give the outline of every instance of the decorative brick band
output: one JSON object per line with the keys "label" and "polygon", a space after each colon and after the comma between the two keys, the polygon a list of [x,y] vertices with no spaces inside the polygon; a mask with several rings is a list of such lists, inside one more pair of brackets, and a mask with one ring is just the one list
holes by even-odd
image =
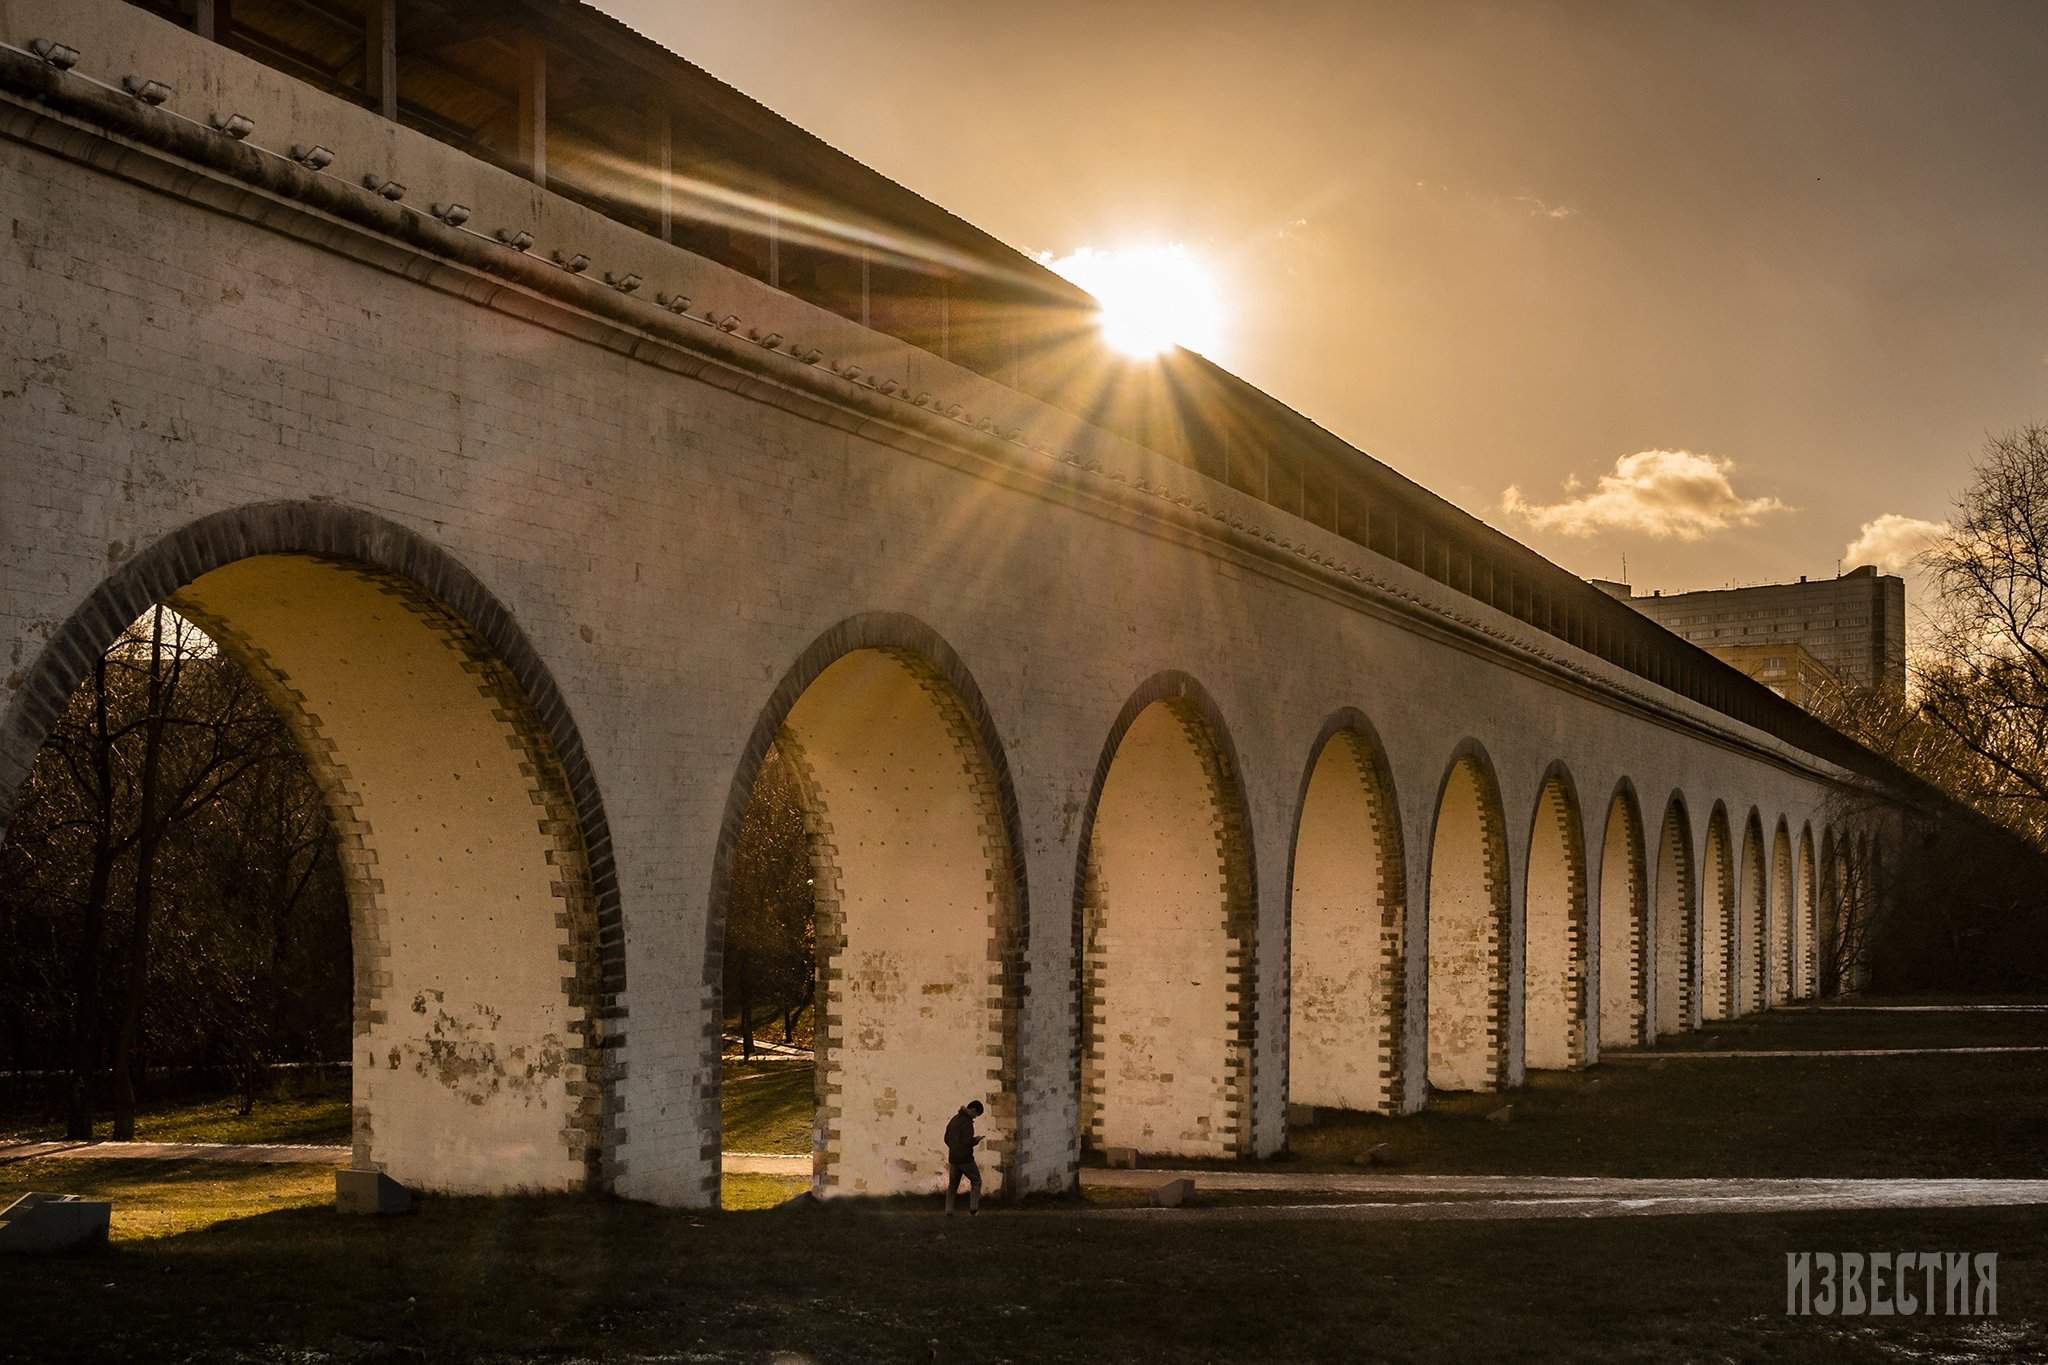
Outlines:
{"label": "decorative brick band", "polygon": [[[1702,946],[1702,971],[1710,953],[1718,958],[1713,986],[1715,996],[1710,1005],[1723,1017],[1732,1017],[1739,1011],[1739,967],[1734,874],[1726,809],[1717,803],[1709,822],[1706,845],[1707,853],[1706,907],[1703,912],[1703,925],[1712,925]],[[1702,1016],[1708,1005],[1705,992],[1709,983],[1702,982]]]}
{"label": "decorative brick band", "polygon": [[1186,674],[1173,671],[1153,675],[1132,692],[1111,727],[1093,777],[1079,833],[1071,946],[1074,969],[1069,976],[1074,1030],[1070,1072],[1078,1100],[1076,1125],[1069,1146],[1069,1159],[1077,1163],[1083,1136],[1099,1141],[1100,1058],[1092,1046],[1104,1021],[1096,1012],[1105,995],[1105,965],[1097,944],[1107,914],[1093,855],[1094,831],[1102,793],[1124,736],[1140,714],[1157,701],[1166,703],[1203,762],[1224,892],[1221,914],[1227,944],[1226,1009],[1231,1026],[1224,1100],[1226,1145],[1240,1156],[1253,1153],[1256,1105],[1261,1079],[1254,1065],[1259,1022],[1256,983],[1256,869],[1239,764],[1219,709],[1201,685]]}
{"label": "decorative brick band", "polygon": [[[1693,968],[1695,927],[1698,907],[1695,897],[1693,857],[1689,823],[1683,806],[1675,799],[1668,804],[1662,832],[1663,851],[1670,855],[1674,864],[1676,903],[1671,907],[1679,917],[1674,945],[1677,961],[1678,1016],[1681,1028],[1688,1027],[1692,1018],[1696,987]],[[1666,907],[1659,905],[1660,940],[1663,936],[1661,917]]]}
{"label": "decorative brick band", "polygon": [[1470,744],[1462,761],[1473,765],[1478,782],[1482,839],[1486,864],[1485,884],[1490,910],[1487,920],[1487,960],[1489,964],[1489,996],[1487,1030],[1490,1051],[1489,1084],[1496,1088],[1506,1085],[1510,1067],[1512,983],[1509,967],[1513,932],[1510,875],[1506,830],[1499,785],[1491,764],[1476,744]]}
{"label": "decorative brick band", "polygon": [[1555,770],[1543,783],[1537,803],[1538,819],[1547,812],[1560,846],[1564,851],[1567,901],[1566,954],[1566,1008],[1568,1013],[1567,1052],[1569,1068],[1583,1067],[1587,1059],[1587,1016],[1591,986],[1589,967],[1588,873],[1580,805],[1568,776]]}
{"label": "decorative brick band", "polygon": [[1753,810],[1745,832],[1743,880],[1750,897],[1751,909],[1742,928],[1744,942],[1739,946],[1744,967],[1744,984],[1752,1009],[1764,1007],[1768,1001],[1769,946],[1768,941],[1769,906],[1769,873],[1760,820]]}
{"label": "decorative brick band", "polygon": [[1793,847],[1782,819],[1773,835],[1771,889],[1767,935],[1766,1005],[1776,1003],[1772,997],[1776,986],[1782,981],[1787,999],[1792,995],[1793,947],[1793,917],[1796,913],[1795,870],[1793,866]]}
{"label": "decorative brick band", "polygon": [[[873,613],[842,620],[807,646],[769,695],[739,760],[728,796],[713,864],[702,983],[701,1057],[697,1101],[705,1202],[716,1205],[720,1188],[724,923],[738,836],[765,755],[772,744],[791,758],[804,798],[814,880],[820,979],[817,1100],[829,1123],[840,1102],[836,1055],[843,1042],[831,1003],[845,941],[843,870],[822,795],[800,741],[784,723],[799,698],[835,661],[858,650],[879,650],[904,665],[925,693],[937,702],[979,807],[979,826],[990,879],[991,1028],[989,1081],[998,1088],[990,1103],[991,1128],[1015,1133],[1014,1147],[993,1140],[988,1149],[1006,1177],[1014,1172],[1051,1097],[1032,1092],[1022,1071],[1020,1029],[1026,992],[1025,959],[1029,914],[1016,803],[1002,744],[980,688],[955,651],[923,621],[898,613]],[[836,1185],[836,1150],[829,1141],[813,1166],[821,1190]]]}
{"label": "decorative brick band", "polygon": [[[1625,785],[1614,798],[1622,812],[1622,831],[1627,903],[1625,908],[1627,937],[1625,947],[1629,1010],[1627,1040],[1631,1046],[1649,1041],[1650,1023],[1646,1006],[1650,948],[1646,927],[1648,897],[1645,836],[1634,792]],[[1608,923],[1612,907],[1602,903],[1603,924]],[[1603,959],[1603,975],[1611,966]]]}
{"label": "decorative brick band", "polygon": [[[276,502],[243,506],[202,517],[156,541],[119,566],[60,626],[29,667],[0,728],[0,765],[24,772],[94,659],[133,620],[215,568],[259,555],[306,555],[373,580],[456,646],[531,767],[532,793],[564,878],[559,885],[570,998],[582,1013],[579,1059],[587,1069],[564,1139],[585,1162],[590,1189],[610,1189],[623,1160],[614,1059],[624,1039],[625,966],[620,898],[602,800],[573,719],[550,673],[508,610],[455,558],[414,531],[359,509],[330,503]],[[229,621],[199,622],[248,666],[294,729],[329,802],[357,940],[357,1028],[379,1017],[377,992],[388,978],[372,832],[360,819],[353,778],[305,709],[305,699]],[[15,785],[0,787],[0,829],[20,796]]]}
{"label": "decorative brick band", "polygon": [[1798,998],[1807,998],[1815,994],[1816,945],[1818,938],[1819,901],[1817,886],[1817,872],[1811,828],[1802,829],[1799,846],[1798,883],[1795,892],[1795,931],[1793,935],[1793,995]]}
{"label": "decorative brick band", "polygon": [[[1467,738],[1455,748],[1438,793],[1435,809],[1437,822],[1441,824],[1445,803],[1460,769],[1470,769],[1476,800],[1482,884],[1487,906],[1483,929],[1482,954],[1487,974],[1484,1031],[1487,1054],[1485,1089],[1499,1088],[1506,1083],[1510,1066],[1512,985],[1510,967],[1513,926],[1513,913],[1506,831],[1498,781],[1489,757],[1478,741]],[[1435,935],[1439,926],[1428,906],[1431,958],[1436,956]],[[1432,834],[1431,859],[1437,857]]]}

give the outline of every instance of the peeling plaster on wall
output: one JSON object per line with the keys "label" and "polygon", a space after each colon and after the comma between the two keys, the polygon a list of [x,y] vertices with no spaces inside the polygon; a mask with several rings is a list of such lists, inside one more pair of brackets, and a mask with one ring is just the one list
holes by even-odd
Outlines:
{"label": "peeling plaster on wall", "polygon": [[1308,781],[1295,842],[1290,907],[1289,1103],[1386,1113],[1398,1106],[1398,1029],[1401,1013],[1404,863],[1396,810],[1379,770],[1373,739],[1357,729],[1342,729],[1324,742]]}
{"label": "peeling plaster on wall", "polygon": [[820,978],[818,1100],[825,1141],[817,1153],[813,1184],[821,1194],[889,1194],[935,1190],[944,1178],[943,1127],[970,1098],[985,1104],[983,1174],[991,1194],[1003,1191],[1014,1159],[1017,1117],[1015,1064],[1014,880],[992,772],[955,695],[923,662],[901,651],[862,648],[826,667],[790,708],[779,742],[799,775],[813,857]]}
{"label": "peeling plaster on wall", "polygon": [[213,569],[182,588],[172,599],[257,678],[292,726],[329,803],[349,899],[356,956],[355,1050],[386,1065],[355,1068],[356,1160],[421,1188],[468,1191],[497,1188],[570,1189],[584,1186],[599,1133],[588,1010],[590,982],[572,974],[580,949],[592,937],[589,881],[555,761],[494,664],[452,614],[392,576],[306,556],[263,554]]}
{"label": "peeling plaster on wall", "polygon": [[1233,785],[1222,771],[1218,743],[1190,703],[1171,698],[1147,705],[1124,732],[1102,788],[1093,822],[1084,917],[1085,1045],[1083,1123],[1090,1144],[1185,1156],[1236,1156],[1249,1140],[1247,1012],[1249,885],[1239,816],[1227,808]]}
{"label": "peeling plaster on wall", "polygon": [[1507,982],[1510,930],[1505,837],[1498,793],[1488,771],[1472,757],[1456,761],[1444,783],[1431,848],[1428,878],[1428,1084],[1434,1090],[1473,1091],[1494,1089],[1505,1081],[1508,1058]]}

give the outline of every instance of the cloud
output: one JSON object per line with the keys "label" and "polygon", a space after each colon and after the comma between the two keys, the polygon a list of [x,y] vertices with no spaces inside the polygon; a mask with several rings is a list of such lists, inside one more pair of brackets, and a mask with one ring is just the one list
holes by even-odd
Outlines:
{"label": "cloud", "polygon": [[[1774,496],[1744,497],[1737,493],[1730,479],[1734,461],[1684,450],[1646,450],[1618,458],[1613,472],[1601,475],[1594,490],[1550,504],[1531,503],[1512,484],[1503,492],[1502,510],[1535,528],[1581,538],[1609,530],[1637,532],[1654,538],[1696,541],[1711,533],[1754,524],[1765,515],[1791,510]],[[1577,491],[1576,481],[1565,484],[1567,494]]]}
{"label": "cloud", "polygon": [[1558,203],[1554,204],[1534,195],[1523,194],[1511,196],[1511,202],[1527,206],[1527,211],[1530,216],[1547,218],[1553,220],[1563,220],[1577,215],[1578,210],[1568,205]]}
{"label": "cloud", "polygon": [[1912,567],[1917,556],[1950,529],[1947,523],[1928,521],[1888,512],[1863,525],[1857,537],[1845,547],[1843,563],[1851,567],[1873,563],[1883,570],[1898,571]]}

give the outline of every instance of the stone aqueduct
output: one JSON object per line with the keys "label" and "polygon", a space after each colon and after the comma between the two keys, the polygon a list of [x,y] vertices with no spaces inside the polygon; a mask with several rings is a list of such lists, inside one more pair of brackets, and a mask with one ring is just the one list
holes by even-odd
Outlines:
{"label": "stone aqueduct", "polygon": [[[1890,829],[1855,755],[1671,638],[1609,623],[1564,578],[1508,574],[1534,558],[1351,453],[1390,493],[1358,523],[1275,504],[1273,468],[1252,491],[1121,421],[941,355],[766,283],[146,12],[106,0],[0,0],[0,300],[0,617],[6,633],[0,815],[89,660],[152,601],[174,603],[254,671],[292,723],[328,796],[346,868],[356,938],[356,1158],[417,1186],[458,1191],[589,1188],[682,1205],[714,1199],[718,1182],[721,904],[736,827],[764,750],[780,737],[801,774],[820,899],[822,1184],[848,1193],[928,1186],[944,1118],[970,1095],[990,1102],[996,1179],[1013,1192],[1064,1188],[1086,1143],[1206,1157],[1276,1153],[1291,1103],[1406,1113],[1437,1091],[1514,1087],[1528,1068],[1584,1067],[1608,1048],[1816,993],[1818,938],[1876,866]],[[461,199],[480,226],[532,232],[524,252],[417,208]],[[346,175],[271,154],[295,144],[330,147]],[[117,88],[130,72],[169,88],[161,108]],[[253,120],[246,140],[208,126],[217,111]],[[411,184],[411,207],[354,179]]]}

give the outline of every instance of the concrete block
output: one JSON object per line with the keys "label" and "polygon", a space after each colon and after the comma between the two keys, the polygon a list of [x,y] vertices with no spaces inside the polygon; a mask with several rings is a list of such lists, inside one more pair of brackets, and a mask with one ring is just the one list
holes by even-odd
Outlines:
{"label": "concrete block", "polygon": [[1194,1180],[1182,1177],[1167,1181],[1154,1188],[1149,1197],[1152,1207],[1171,1208],[1179,1207],[1191,1199],[1194,1192]]}
{"label": "concrete block", "polygon": [[111,1203],[84,1199],[74,1196],[31,1191],[0,1211],[0,1252],[31,1254],[56,1254],[105,1245],[109,1235]]}
{"label": "concrete block", "polygon": [[1510,1104],[1505,1104],[1486,1114],[1485,1118],[1487,1122],[1504,1124],[1512,1121],[1514,1106]]}
{"label": "concrete block", "polygon": [[1373,1166],[1390,1166],[1398,1163],[1392,1144],[1380,1143],[1369,1148],[1365,1155],[1366,1164]]}
{"label": "concrete block", "polygon": [[1138,1154],[1136,1148],[1126,1147],[1108,1147],[1104,1149],[1105,1164],[1112,1169],[1135,1169],[1138,1165]]}
{"label": "concrete block", "polygon": [[338,1169],[335,1173],[336,1207],[339,1213],[383,1215],[406,1213],[412,1208],[412,1194],[408,1188],[379,1171]]}
{"label": "concrete block", "polygon": [[1287,1121],[1290,1127],[1298,1127],[1302,1128],[1314,1126],[1316,1119],[1316,1108],[1310,1105],[1290,1104],[1287,1107]]}

